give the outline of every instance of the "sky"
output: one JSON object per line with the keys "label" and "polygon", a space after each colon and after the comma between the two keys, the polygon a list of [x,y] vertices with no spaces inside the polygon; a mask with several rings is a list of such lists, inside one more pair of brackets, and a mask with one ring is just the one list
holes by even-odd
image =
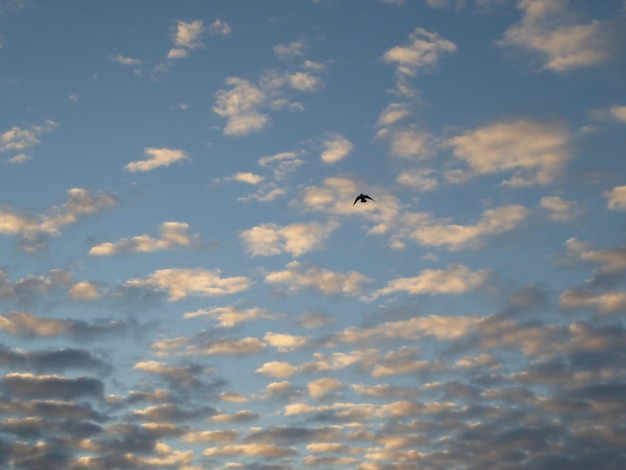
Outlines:
{"label": "sky", "polygon": [[[623,0],[182,0],[88,1],[0,0],[0,468],[8,470],[215,469],[499,470],[626,469],[626,4]],[[354,202],[361,192],[375,200]]]}

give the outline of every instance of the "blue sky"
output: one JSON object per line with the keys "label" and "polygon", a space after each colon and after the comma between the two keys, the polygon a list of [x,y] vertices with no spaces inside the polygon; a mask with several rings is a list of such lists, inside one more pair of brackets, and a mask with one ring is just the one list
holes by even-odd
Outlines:
{"label": "blue sky", "polygon": [[[366,470],[624,468],[626,361],[626,139],[626,5],[623,0],[456,0],[78,1],[0,0],[0,467],[8,469],[265,469],[338,468]],[[353,204],[362,191],[376,200]]]}

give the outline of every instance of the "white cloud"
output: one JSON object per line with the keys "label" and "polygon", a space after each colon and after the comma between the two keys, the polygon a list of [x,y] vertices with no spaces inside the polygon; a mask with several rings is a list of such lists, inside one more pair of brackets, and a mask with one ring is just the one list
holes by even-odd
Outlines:
{"label": "white cloud", "polygon": [[220,35],[229,35],[232,30],[230,26],[225,22],[217,18],[208,28],[209,34]]}
{"label": "white cloud", "polygon": [[330,133],[327,138],[322,144],[324,150],[320,156],[323,162],[329,164],[335,163],[345,158],[353,149],[353,144],[347,139],[340,134]]}
{"label": "white cloud", "polygon": [[304,72],[295,72],[289,76],[289,83],[291,87],[297,90],[302,91],[315,91],[320,88],[323,83],[320,77]]}
{"label": "white cloud", "polygon": [[613,248],[602,250],[591,250],[587,243],[581,241],[575,238],[571,238],[566,241],[569,256],[577,260],[584,261],[588,261],[600,265],[598,272],[602,274],[613,274],[626,271],[626,249],[620,248]]}
{"label": "white cloud", "polygon": [[466,248],[474,248],[479,247],[483,244],[485,236],[499,234],[516,229],[529,216],[529,210],[519,205],[512,205],[499,208],[486,210],[479,221],[474,225],[460,225],[451,223],[423,220],[419,227],[410,234],[410,238],[414,240],[421,245],[428,246],[447,246],[454,251]]}
{"label": "white cloud", "polygon": [[603,196],[607,201],[607,205],[610,210],[621,211],[626,211],[626,185],[616,187],[609,191],[604,192]]}
{"label": "white cloud", "polygon": [[354,295],[359,293],[362,289],[362,285],[372,281],[362,274],[355,271],[343,272],[334,272],[311,265],[302,264],[296,261],[292,261],[286,265],[286,270],[271,272],[265,276],[265,283],[282,284],[287,284],[289,293],[295,293],[307,289],[311,289],[327,295],[338,294]]}
{"label": "white cloud", "polygon": [[309,382],[307,386],[308,392],[310,397],[315,400],[319,400],[323,398],[335,391],[344,387],[344,384],[339,380],[333,377],[326,377]]}
{"label": "white cloud", "polygon": [[184,151],[176,149],[158,148],[149,147],[144,149],[144,153],[149,157],[145,160],[133,161],[124,166],[125,169],[130,172],[147,172],[159,167],[168,166],[175,162],[189,159],[188,155]]}
{"label": "white cloud", "polygon": [[309,223],[296,223],[281,227],[272,223],[263,224],[241,232],[240,237],[247,251],[254,256],[267,256],[278,255],[285,252],[298,256],[311,251],[321,249],[330,235],[339,225],[336,221],[331,221],[325,224],[315,222]]}
{"label": "white cloud", "polygon": [[219,90],[216,94],[216,103],[212,110],[218,115],[226,119],[227,123],[223,133],[226,135],[245,135],[263,129],[269,122],[269,117],[259,111],[259,108],[266,103],[267,98],[265,93],[259,88],[252,85],[249,81],[233,77],[226,78],[226,83],[233,88],[229,91]]}
{"label": "white cloud", "polygon": [[32,126],[27,129],[22,129],[18,127],[13,127],[0,135],[0,152],[11,151],[21,151],[40,143],[39,136],[44,133],[52,130],[57,127],[57,123],[51,120],[47,120],[44,125],[38,126]]}
{"label": "white cloud", "polygon": [[220,269],[208,270],[202,268],[188,269],[179,269],[174,268],[154,271],[147,279],[131,279],[124,284],[129,287],[151,287],[168,291],[170,302],[180,300],[190,295],[207,296],[215,296],[232,294],[246,290],[251,287],[252,281],[245,277],[241,276],[222,278]]}
{"label": "white cloud", "polygon": [[576,68],[595,65],[604,62],[609,59],[615,47],[612,37],[614,27],[610,21],[594,20],[588,23],[580,23],[576,21],[576,16],[569,6],[568,0],[519,0],[516,5],[523,13],[522,20],[517,24],[509,28],[505,33],[503,39],[497,43],[503,46],[511,46],[539,53],[544,59],[543,68],[556,72],[565,72]]}
{"label": "white cloud", "polygon": [[169,250],[183,248],[192,248],[200,246],[199,235],[197,234],[190,236],[187,232],[189,228],[189,224],[178,222],[164,222],[159,229],[161,237],[156,239],[148,235],[140,235],[129,238],[122,239],[114,243],[107,242],[92,247],[88,254],[92,256],[105,256],[123,253],[141,252],[148,253],[164,250]]}
{"label": "white cloud", "polygon": [[485,284],[489,278],[491,274],[489,270],[484,270],[472,271],[467,267],[461,264],[449,264],[445,270],[436,270],[428,269],[424,270],[417,276],[413,277],[397,278],[388,282],[386,287],[376,291],[364,299],[366,300],[374,300],[382,296],[388,295],[399,292],[405,292],[409,295],[435,295],[444,294],[459,295],[475,289]]}
{"label": "white cloud", "polygon": [[117,55],[112,55],[108,57],[112,61],[119,63],[123,65],[134,66],[138,66],[142,64],[142,61],[138,59],[125,56],[119,54]]}
{"label": "white cloud", "polygon": [[273,47],[273,51],[275,55],[281,59],[288,59],[301,56],[303,55],[306,48],[306,43],[302,41],[293,41],[286,44],[279,44]]}
{"label": "white cloud", "polygon": [[434,66],[444,54],[451,53],[456,51],[456,45],[450,41],[446,40],[436,33],[429,32],[422,28],[416,28],[409,36],[409,44],[406,46],[397,46],[385,52],[382,59],[388,63],[396,64],[396,71],[399,75],[412,76],[420,69]]}
{"label": "white cloud", "polygon": [[68,291],[69,296],[73,299],[86,301],[95,300],[101,297],[101,295],[97,287],[94,283],[84,281],[73,284]]}
{"label": "white cloud", "polygon": [[388,126],[396,123],[404,119],[409,116],[410,112],[409,107],[407,103],[390,103],[381,113],[377,122],[377,126]]}
{"label": "white cloud", "polygon": [[297,373],[298,369],[294,366],[286,362],[273,361],[265,363],[259,368],[255,372],[266,375],[270,377],[277,378],[285,378],[290,377],[296,373]]}
{"label": "white cloud", "polygon": [[170,49],[167,55],[167,59],[172,60],[180,59],[186,57],[188,54],[188,50],[183,48],[174,48]]}
{"label": "white cloud", "polygon": [[465,133],[447,140],[445,144],[453,148],[455,156],[466,163],[470,168],[449,171],[445,174],[451,182],[462,181],[475,176],[513,171],[511,179],[502,182],[506,186],[519,187],[551,183],[570,156],[569,145],[569,134],[561,125],[521,119],[514,121],[497,123]]}
{"label": "white cloud", "polygon": [[172,34],[173,41],[176,46],[183,47],[190,49],[195,49],[201,46],[200,36],[203,34],[206,29],[202,20],[195,20],[190,22],[178,21],[176,26]]}
{"label": "white cloud", "polygon": [[12,164],[22,164],[29,160],[30,156],[26,154],[22,153],[23,154],[14,155],[16,156],[7,159],[5,163]]}
{"label": "white cloud", "polygon": [[239,309],[233,306],[227,306],[225,307],[214,307],[207,309],[203,309],[185,313],[182,318],[187,319],[201,317],[211,317],[216,319],[220,322],[216,326],[220,328],[227,328],[234,327],[239,324],[245,322],[262,319],[275,319],[281,316],[272,314],[261,308],[257,308]]}
{"label": "white cloud", "polygon": [[431,146],[431,142],[432,138],[429,132],[415,129],[406,128],[404,129],[394,129],[390,130],[386,129],[382,132],[378,133],[377,137],[386,137],[390,140],[391,146],[391,155],[403,158],[408,158],[416,156],[427,156],[432,153]]}
{"label": "white cloud", "polygon": [[543,197],[540,202],[541,207],[549,211],[549,217],[555,221],[569,221],[574,219],[578,214],[576,201],[566,201],[557,196],[551,196],[549,197]]}
{"label": "white cloud", "polygon": [[309,343],[310,339],[309,337],[290,335],[291,334],[286,334],[267,332],[263,338],[270,346],[277,348],[279,352],[286,352],[303,347]]}
{"label": "white cloud", "polygon": [[250,172],[238,172],[231,177],[235,181],[249,184],[256,185],[260,183],[264,180],[263,176]]}

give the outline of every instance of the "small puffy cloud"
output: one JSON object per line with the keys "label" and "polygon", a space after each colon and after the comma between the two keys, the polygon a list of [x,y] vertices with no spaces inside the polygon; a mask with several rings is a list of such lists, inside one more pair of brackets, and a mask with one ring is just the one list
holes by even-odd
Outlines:
{"label": "small puffy cloud", "polygon": [[309,337],[286,334],[267,332],[263,338],[270,346],[277,348],[279,352],[288,352],[302,347],[308,344],[310,340]]}
{"label": "small puffy cloud", "polygon": [[485,284],[490,276],[490,270],[485,270],[471,271],[469,268],[461,264],[449,264],[446,269],[440,270],[427,269],[422,271],[419,275],[414,277],[398,278],[388,282],[387,286],[374,292],[369,299],[373,300],[383,296],[399,292],[405,292],[409,295],[434,295],[445,294],[458,295],[475,289]]}
{"label": "small puffy cloud", "polygon": [[587,23],[577,22],[567,0],[519,0],[516,7],[523,12],[522,20],[508,29],[498,44],[502,46],[518,48],[540,54],[543,60],[543,68],[555,72],[566,72],[577,68],[596,65],[607,61],[616,49],[615,35],[620,26],[610,21],[594,20]]}
{"label": "small puffy cloud", "polygon": [[154,271],[147,279],[131,279],[124,284],[128,287],[153,288],[168,291],[170,303],[182,299],[190,295],[205,296],[215,296],[232,294],[246,290],[251,287],[252,281],[246,277],[240,276],[222,278],[220,269],[208,270],[202,268],[188,269],[177,269],[173,268]]}
{"label": "small puffy cloud", "polygon": [[202,342],[198,342],[189,346],[185,349],[184,354],[188,355],[227,356],[239,356],[259,354],[266,349],[266,344],[255,337],[235,338],[224,338]]}
{"label": "small puffy cloud", "polygon": [[57,122],[48,119],[42,126],[32,126],[28,129],[24,129],[17,127],[13,127],[0,135],[0,152],[11,151],[21,151],[40,143],[39,136],[44,133],[51,131],[57,127]]}
{"label": "small puffy cloud", "polygon": [[233,306],[227,306],[225,307],[215,307],[207,309],[198,310],[193,312],[185,313],[182,319],[188,319],[200,317],[212,317],[219,321],[216,327],[225,328],[230,328],[244,322],[262,319],[277,319],[280,315],[272,314],[263,309],[259,308],[239,309]]}
{"label": "small puffy cloud", "polygon": [[248,172],[238,172],[231,177],[235,181],[245,183],[252,185],[257,185],[263,181],[264,177],[260,175],[254,173]]}
{"label": "small puffy cloud", "polygon": [[298,372],[298,368],[294,366],[287,362],[272,361],[263,364],[260,368],[256,369],[255,372],[266,375],[270,377],[277,378],[286,378],[291,376]]}
{"label": "small puffy cloud", "polygon": [[293,88],[300,91],[315,91],[321,87],[323,83],[321,78],[312,74],[305,72],[295,72],[289,76],[289,85]]}
{"label": "small puffy cloud", "polygon": [[159,227],[160,238],[154,238],[149,235],[139,235],[127,239],[125,238],[113,243],[109,242],[100,244],[92,247],[88,254],[92,256],[105,256],[132,252],[149,253],[164,250],[169,250],[183,248],[191,248],[198,247],[200,243],[198,234],[191,236],[188,233],[189,225],[185,223],[175,222],[165,222]]}
{"label": "small puffy cloud", "polygon": [[266,103],[267,98],[266,93],[246,80],[234,77],[230,77],[226,79],[226,84],[232,87],[230,90],[219,90],[216,94],[216,103],[213,110],[217,115],[228,120],[224,132],[225,135],[245,135],[263,129],[269,122],[269,116],[260,112],[260,108]]}
{"label": "small puffy cloud", "polygon": [[187,49],[181,48],[174,48],[170,49],[167,55],[167,59],[172,60],[180,59],[186,57],[189,53]]}
{"label": "small puffy cloud", "polygon": [[232,30],[230,26],[225,22],[217,18],[208,28],[209,33],[215,35],[223,35],[225,36],[230,34]]}
{"label": "small puffy cloud", "polygon": [[372,281],[362,274],[355,271],[345,272],[335,272],[320,268],[313,265],[302,264],[296,261],[292,261],[286,265],[286,269],[282,271],[269,272],[265,277],[265,282],[273,284],[287,284],[289,293],[295,293],[305,290],[313,290],[321,293],[327,295],[339,294],[354,295],[358,294],[362,289],[362,285]]}
{"label": "small puffy cloud", "polygon": [[301,56],[303,55],[306,48],[306,44],[302,41],[295,41],[285,44],[279,44],[274,46],[273,51],[275,55],[281,59],[288,59]]}
{"label": "small puffy cloud", "polygon": [[549,212],[550,219],[557,221],[569,221],[575,218],[578,214],[576,202],[574,201],[566,201],[557,196],[552,196],[548,197],[545,197],[540,200],[540,205]]}
{"label": "small puffy cloud", "polygon": [[201,46],[200,37],[206,29],[202,20],[196,20],[189,22],[181,21],[179,20],[173,31],[172,36],[173,41],[176,46],[190,49],[194,49]]}
{"label": "small puffy cloud", "polygon": [[321,145],[324,149],[320,156],[323,162],[327,164],[333,164],[345,158],[353,149],[353,144],[346,138],[339,134],[331,133]]}
{"label": "small puffy cloud", "polygon": [[621,211],[626,211],[626,185],[616,187],[609,191],[604,192],[603,196],[607,201],[607,205],[610,210]]}
{"label": "small puffy cloud", "polygon": [[254,256],[267,256],[278,255],[285,252],[290,253],[295,256],[299,256],[305,253],[322,248],[324,243],[339,224],[335,221],[331,221],[325,224],[315,222],[309,223],[296,223],[282,227],[275,224],[263,224],[241,232],[240,237],[247,251]]}
{"label": "small puffy cloud", "polygon": [[136,161],[128,163],[124,168],[128,171],[133,172],[146,172],[162,166],[168,166],[177,161],[189,160],[188,155],[182,150],[177,149],[159,148],[149,147],[144,149],[144,153],[149,157],[145,160]]}
{"label": "small puffy cloud", "polygon": [[545,185],[552,182],[570,156],[568,131],[558,124],[521,119],[514,121],[495,123],[446,140],[445,145],[453,148],[454,155],[467,164],[468,168],[448,171],[446,175],[451,182],[459,182],[475,176],[513,171],[511,179],[502,182],[505,186],[524,187],[538,184]]}
{"label": "small puffy cloud", "polygon": [[221,444],[229,444],[235,441],[237,437],[237,431],[233,430],[213,430],[209,431],[196,431],[190,432],[182,436],[182,440],[188,443],[204,443],[211,442]]}
{"label": "small puffy cloud", "polygon": [[391,103],[382,111],[376,124],[381,127],[393,125],[409,116],[410,112],[409,107],[407,103]]}
{"label": "small puffy cloud", "polygon": [[383,56],[383,61],[396,65],[396,71],[399,75],[412,76],[420,69],[434,66],[444,54],[451,53],[456,51],[456,45],[450,41],[446,40],[436,33],[429,32],[422,28],[416,28],[409,36],[409,43],[405,46],[397,46],[385,52]]}
{"label": "small puffy cloud", "polygon": [[500,234],[516,229],[526,220],[529,214],[529,210],[519,205],[512,205],[499,208],[486,210],[479,221],[474,225],[462,225],[425,220],[410,234],[410,238],[414,240],[421,245],[428,246],[448,246],[452,251],[481,246],[486,236]]}
{"label": "small puffy cloud", "polygon": [[77,300],[81,300],[86,301],[95,300],[101,297],[101,295],[97,287],[94,283],[84,281],[73,284],[69,289],[68,293],[71,298]]}
{"label": "small puffy cloud", "polygon": [[206,369],[198,366],[174,366],[156,361],[139,361],[133,367],[133,369],[138,370],[161,377],[181,387],[191,387],[196,385],[199,383],[198,378],[199,375],[206,372]]}
{"label": "small puffy cloud", "polygon": [[344,384],[340,380],[330,377],[315,380],[308,383],[307,387],[309,395],[312,399],[317,400],[324,398],[333,392],[344,387]]}

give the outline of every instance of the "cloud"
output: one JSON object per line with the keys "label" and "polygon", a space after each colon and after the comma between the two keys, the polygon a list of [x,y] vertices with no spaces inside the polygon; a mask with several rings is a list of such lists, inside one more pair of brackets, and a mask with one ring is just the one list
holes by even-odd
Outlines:
{"label": "cloud", "polygon": [[198,234],[191,236],[187,233],[189,228],[189,224],[178,222],[165,222],[159,227],[160,237],[156,239],[148,235],[139,235],[128,239],[124,238],[114,243],[108,242],[93,246],[89,251],[89,256],[106,256],[118,254],[139,252],[140,253],[150,253],[163,250],[173,250],[183,248],[197,248],[201,245]]}
{"label": "cloud", "polygon": [[215,296],[232,294],[246,290],[251,287],[252,281],[247,278],[240,276],[224,278],[220,277],[221,269],[207,270],[202,268],[188,269],[179,269],[174,268],[157,270],[145,279],[132,279],[126,282],[125,286],[133,288],[154,288],[169,292],[169,302],[180,300],[190,295],[207,296]]}
{"label": "cloud", "polygon": [[69,400],[86,396],[101,396],[104,389],[104,385],[100,380],[84,377],[69,378],[56,375],[37,375],[30,373],[9,373],[4,375],[0,381],[0,388],[10,396],[18,396],[21,398],[54,398],[64,400]]}
{"label": "cloud", "polygon": [[617,22],[609,20],[593,20],[587,23],[579,23],[567,0],[519,0],[516,7],[523,12],[522,20],[508,29],[501,40],[496,43],[501,46],[518,48],[537,53],[543,58],[543,69],[563,73],[577,68],[598,65],[610,59],[616,48],[616,34],[619,29]]}
{"label": "cloud", "polygon": [[401,172],[396,178],[396,182],[417,191],[428,191],[436,189],[439,185],[439,180],[432,176],[436,171],[429,169],[417,169],[415,170],[409,170]]}
{"label": "cloud", "polygon": [[13,151],[21,151],[40,143],[39,136],[44,133],[52,131],[58,126],[56,122],[51,120],[47,120],[44,125],[38,126],[32,126],[28,129],[22,129],[18,127],[13,127],[0,135],[0,152]]}
{"label": "cloud", "polygon": [[317,222],[307,223],[296,223],[281,227],[275,224],[267,223],[243,231],[239,234],[247,252],[254,256],[267,256],[278,255],[282,253],[290,253],[294,256],[299,256],[311,251],[323,248],[325,242],[334,230],[339,226],[338,222],[331,220],[326,225]]}
{"label": "cloud", "polygon": [[618,274],[626,271],[626,248],[612,248],[601,250],[591,250],[588,244],[575,238],[571,238],[566,241],[566,246],[568,251],[568,255],[572,258],[581,261],[585,261],[601,265],[597,270],[597,274],[605,274],[609,275]]}
{"label": "cloud", "polygon": [[324,150],[320,156],[323,163],[329,164],[333,164],[345,158],[353,149],[353,144],[346,138],[339,134],[331,133],[322,144]]}
{"label": "cloud", "polygon": [[124,169],[130,172],[147,172],[159,167],[168,166],[175,162],[190,159],[184,151],[176,149],[160,148],[149,147],[144,149],[144,153],[149,157],[145,160],[133,161],[124,166]]}
{"label": "cloud", "polygon": [[200,317],[211,317],[220,321],[215,327],[222,328],[229,328],[234,327],[241,323],[255,320],[266,319],[276,319],[281,318],[281,315],[273,314],[262,308],[257,308],[239,309],[234,306],[228,306],[224,307],[214,307],[207,309],[198,310],[184,314],[182,319],[188,319]]}
{"label": "cloud", "polygon": [[301,348],[309,343],[310,337],[299,336],[282,333],[267,332],[263,338],[269,345],[278,349],[278,351],[282,353]]}
{"label": "cloud", "polygon": [[453,148],[454,155],[467,164],[469,168],[453,170],[445,173],[450,182],[460,182],[476,176],[513,171],[511,179],[503,181],[503,185],[514,187],[524,187],[538,184],[545,185],[553,181],[565,163],[570,157],[569,145],[570,141],[568,132],[560,124],[540,122],[532,120],[520,119],[521,120],[495,123],[446,140],[445,145]]}
{"label": "cloud", "polygon": [[551,220],[560,222],[573,220],[578,214],[576,201],[566,201],[557,196],[551,196],[549,197],[543,197],[540,201],[540,205],[549,212],[549,216]]}
{"label": "cloud", "polygon": [[338,294],[355,295],[362,291],[363,285],[364,284],[372,281],[362,274],[355,271],[345,272],[334,272],[312,265],[302,264],[296,261],[292,261],[286,265],[285,271],[278,271],[267,273],[265,277],[265,282],[273,284],[288,284],[288,293],[296,293],[301,291],[310,289],[326,295]]}
{"label": "cloud", "polygon": [[229,35],[232,31],[231,27],[225,22],[217,18],[208,28],[209,33],[215,35],[225,35],[223,36]]}
{"label": "cloud", "polygon": [[610,210],[621,211],[626,211],[626,186],[618,186],[609,191],[603,193],[604,198],[607,199],[607,206]]}
{"label": "cloud", "polygon": [[93,193],[81,188],[73,188],[67,191],[68,197],[66,203],[60,206],[52,206],[45,215],[31,215],[21,214],[9,208],[7,209],[0,208],[0,234],[15,235],[21,235],[23,243],[22,247],[27,251],[37,251],[44,246],[39,238],[42,234],[56,236],[60,234],[60,230],[63,226],[76,223],[80,217],[94,213],[103,208],[115,205],[117,201],[114,196],[102,193]]}
{"label": "cloud", "polygon": [[345,386],[341,381],[335,378],[329,377],[315,380],[308,383],[307,387],[309,395],[312,399],[317,400],[323,399],[337,390],[341,389]]}
{"label": "cloud", "polygon": [[611,107],[610,106],[609,112],[610,116],[615,120],[621,122],[626,122],[626,106],[620,106],[616,105]]}
{"label": "cloud", "polygon": [[322,86],[323,82],[321,78],[312,74],[305,72],[295,72],[289,76],[289,84],[292,88],[297,90],[302,91],[312,92],[318,90]]}
{"label": "cloud", "polygon": [[445,294],[458,295],[475,289],[484,285],[490,277],[490,270],[484,270],[472,271],[462,264],[449,264],[445,270],[437,270],[427,269],[422,271],[418,276],[394,279],[388,282],[386,287],[376,291],[367,298],[369,300],[374,300],[382,296],[389,295],[398,292],[405,292],[409,295],[436,295]]}
{"label": "cloud", "polygon": [[257,185],[263,181],[264,177],[260,175],[254,173],[248,172],[238,172],[233,175],[232,178],[235,181],[249,184],[253,185]]}
{"label": "cloud", "polygon": [[202,20],[196,20],[188,22],[178,20],[175,28],[172,34],[172,39],[175,45],[179,47],[184,47],[190,49],[195,49],[203,46],[200,40],[200,36],[205,32],[206,28]]}
{"label": "cloud", "polygon": [[22,153],[7,159],[4,161],[8,164],[22,164],[29,160],[31,157],[26,154]]}
{"label": "cloud", "polygon": [[298,372],[298,368],[294,366],[287,362],[271,361],[263,364],[260,368],[256,369],[255,373],[263,374],[273,378],[285,378],[293,376],[294,374]]}
{"label": "cloud", "polygon": [[486,210],[479,221],[474,225],[462,225],[425,220],[410,234],[410,238],[424,246],[448,246],[452,252],[466,248],[476,248],[484,244],[483,237],[490,235],[501,234],[516,229],[528,218],[529,210],[519,205],[512,205],[499,208]]}
{"label": "cloud", "polygon": [[203,455],[207,457],[232,456],[244,456],[261,457],[267,459],[277,459],[284,458],[296,455],[297,453],[296,448],[290,448],[268,444],[251,443],[251,444],[226,445],[218,447],[211,447],[204,450]]}
{"label": "cloud", "polygon": [[563,308],[574,309],[582,309],[590,307],[601,313],[613,313],[626,311],[626,293],[613,291],[600,293],[595,293],[580,289],[571,289],[564,292],[560,295],[560,304]]}
{"label": "cloud", "polygon": [[119,320],[101,320],[92,322],[88,322],[80,320],[47,318],[39,317],[27,312],[12,312],[5,315],[0,315],[0,330],[19,337],[51,337],[56,336],[69,335],[81,340],[91,340],[100,336],[114,334],[119,335],[128,330],[129,325]]}
{"label": "cloud", "polygon": [[211,372],[209,368],[193,365],[173,366],[161,362],[151,360],[137,362],[133,367],[134,370],[139,370],[157,376],[162,377],[176,387],[188,388],[196,386],[200,383],[199,377]]}
{"label": "cloud", "polygon": [[456,51],[456,45],[450,41],[443,38],[437,33],[429,32],[422,28],[416,28],[409,36],[409,42],[407,46],[397,46],[385,52],[383,56],[383,61],[396,65],[396,71],[397,75],[414,76],[419,69],[428,68],[434,66],[444,54],[451,53]]}
{"label": "cloud", "polygon": [[227,123],[224,129],[224,135],[245,135],[263,129],[269,122],[269,116],[260,112],[260,108],[266,103],[267,97],[264,91],[253,85],[249,81],[233,77],[226,78],[226,84],[232,87],[229,91],[219,90],[216,94],[216,103],[213,110],[217,115],[226,119]]}
{"label": "cloud", "polygon": [[286,44],[279,44],[273,47],[273,51],[275,55],[281,59],[289,59],[297,57],[302,56],[307,46],[303,41],[293,41]]}
{"label": "cloud", "polygon": [[125,56],[118,54],[116,55],[110,55],[109,58],[111,61],[119,63],[123,65],[134,66],[138,66],[142,65],[142,61],[138,59]]}

